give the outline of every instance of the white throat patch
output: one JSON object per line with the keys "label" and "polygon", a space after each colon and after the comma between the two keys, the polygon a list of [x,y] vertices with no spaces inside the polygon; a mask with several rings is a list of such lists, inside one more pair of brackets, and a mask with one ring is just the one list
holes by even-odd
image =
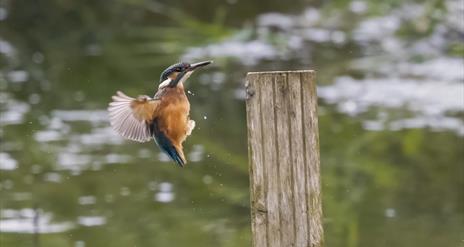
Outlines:
{"label": "white throat patch", "polygon": [[[169,85],[172,80],[173,79],[168,78],[167,79],[160,83],[158,88],[160,89],[165,87]],[[181,79],[178,83],[179,84],[183,84],[190,76],[193,72],[194,71],[190,71],[186,73]]]}
{"label": "white throat patch", "polygon": [[159,89],[163,88],[169,85],[169,84],[172,80],[169,78],[167,78],[167,79],[163,81],[163,82],[159,84]]}

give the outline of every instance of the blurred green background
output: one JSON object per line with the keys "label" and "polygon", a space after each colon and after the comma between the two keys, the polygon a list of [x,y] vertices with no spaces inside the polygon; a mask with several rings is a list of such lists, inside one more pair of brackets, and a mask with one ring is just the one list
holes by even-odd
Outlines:
{"label": "blurred green background", "polygon": [[[244,80],[247,71],[317,69],[325,239],[326,246],[427,246],[464,246],[464,67],[462,58],[464,54],[464,0],[314,1],[249,0],[153,1],[132,0],[106,1],[36,0],[26,1],[0,0],[0,139],[0,247],[187,246],[251,246]],[[214,66],[196,73],[188,82],[187,87],[192,106],[191,116],[198,124],[185,146],[189,164],[184,170],[177,167],[151,143],[139,144],[121,139],[110,128],[105,110],[112,94],[119,89],[130,95],[153,94],[161,71],[167,66],[180,60],[194,62],[204,59],[215,59]]]}

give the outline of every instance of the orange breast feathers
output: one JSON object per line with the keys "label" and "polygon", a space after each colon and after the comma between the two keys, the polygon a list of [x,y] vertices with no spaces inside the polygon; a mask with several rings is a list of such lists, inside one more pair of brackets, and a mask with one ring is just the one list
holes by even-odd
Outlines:
{"label": "orange breast feathers", "polygon": [[158,125],[159,129],[169,138],[176,147],[182,149],[182,143],[186,138],[189,131],[189,117],[190,105],[188,100],[183,90],[179,88],[174,88],[169,90],[162,98],[157,108],[156,119],[157,117]]}

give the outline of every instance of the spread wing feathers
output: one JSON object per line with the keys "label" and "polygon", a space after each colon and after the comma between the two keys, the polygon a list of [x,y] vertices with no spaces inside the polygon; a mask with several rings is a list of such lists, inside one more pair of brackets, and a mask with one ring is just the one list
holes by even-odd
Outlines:
{"label": "spread wing feathers", "polygon": [[150,141],[152,138],[149,127],[149,122],[153,120],[156,110],[156,108],[159,102],[147,96],[140,96],[135,99],[126,95],[119,91],[112,97],[113,101],[109,104],[108,111],[109,111],[110,123],[115,131],[125,138],[135,141],[142,142]]}

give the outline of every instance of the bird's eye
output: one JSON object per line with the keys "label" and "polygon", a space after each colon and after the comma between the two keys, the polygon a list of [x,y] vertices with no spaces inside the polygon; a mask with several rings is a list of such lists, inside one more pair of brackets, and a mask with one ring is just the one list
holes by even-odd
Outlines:
{"label": "bird's eye", "polygon": [[177,67],[179,68],[176,68],[177,73],[178,72],[181,72],[181,68]]}

